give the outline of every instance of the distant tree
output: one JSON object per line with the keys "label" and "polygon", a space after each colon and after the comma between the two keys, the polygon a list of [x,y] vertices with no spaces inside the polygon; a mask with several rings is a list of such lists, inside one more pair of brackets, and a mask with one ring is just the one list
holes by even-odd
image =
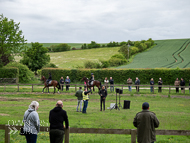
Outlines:
{"label": "distant tree", "polygon": [[48,51],[48,49],[44,47],[43,46],[43,45],[38,43],[37,41],[36,43],[32,43],[32,47],[27,50],[23,55],[23,59],[20,60],[20,62],[28,66],[28,68],[35,72],[35,74],[37,70],[42,68],[45,65],[50,62],[50,56],[46,54]]}
{"label": "distant tree", "polygon": [[25,40],[21,30],[19,30],[19,25],[20,23],[17,24],[11,19],[9,22],[8,18],[7,18],[2,15],[4,14],[0,15],[0,66],[4,66],[8,64],[8,63],[14,59],[14,57],[15,53],[19,53],[24,49],[26,40]]}

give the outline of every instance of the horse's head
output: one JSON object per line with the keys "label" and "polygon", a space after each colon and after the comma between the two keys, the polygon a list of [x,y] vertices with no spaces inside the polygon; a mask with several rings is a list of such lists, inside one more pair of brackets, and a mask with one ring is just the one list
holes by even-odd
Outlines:
{"label": "horse's head", "polygon": [[82,81],[86,81],[88,79],[84,76],[81,80]]}
{"label": "horse's head", "polygon": [[41,80],[41,81],[45,79],[45,77],[43,75],[40,80]]}

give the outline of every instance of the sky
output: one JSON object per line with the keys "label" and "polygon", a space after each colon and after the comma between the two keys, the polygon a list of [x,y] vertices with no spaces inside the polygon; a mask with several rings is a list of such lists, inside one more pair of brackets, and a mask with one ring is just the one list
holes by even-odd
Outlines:
{"label": "sky", "polygon": [[0,0],[0,14],[2,14],[9,19],[13,19],[16,23],[20,23],[20,29],[27,40],[28,43],[32,42],[49,43],[89,43],[92,41],[99,43],[108,43],[112,41],[118,42],[131,40],[133,41],[142,40],[146,40],[150,38],[154,40],[169,39],[175,39],[190,38],[190,0]]}

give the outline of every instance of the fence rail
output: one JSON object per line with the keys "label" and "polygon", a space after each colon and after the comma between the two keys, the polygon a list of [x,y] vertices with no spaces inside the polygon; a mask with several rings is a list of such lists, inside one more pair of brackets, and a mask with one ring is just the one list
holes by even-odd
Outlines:
{"label": "fence rail", "polygon": [[[140,87],[148,87],[152,86],[153,88],[153,95],[156,87],[160,87],[167,88],[169,90],[169,94],[171,93],[171,89],[174,88],[184,88],[184,90],[182,91],[185,95],[185,89],[186,89],[190,88],[190,86],[179,86],[163,85],[127,85],[129,84],[122,85],[118,85],[114,84],[114,86],[118,87],[122,87],[121,88],[123,91],[124,87],[132,86],[133,87],[139,87],[140,90]],[[17,89],[18,93],[20,88],[18,87],[22,86],[27,85],[25,86],[31,85],[32,87],[32,93],[34,90],[34,86],[41,86],[39,85],[43,86],[45,84],[18,84],[14,83],[12,84],[8,83],[10,84],[3,83],[5,84],[1,83],[0,82],[0,86],[4,86],[4,93],[6,90],[7,85],[16,85],[17,87]],[[74,86],[75,90],[76,91],[77,91],[77,87],[82,86],[86,86],[83,84],[60,84],[61,87],[63,85]]]}
{"label": "fence rail", "polygon": [[[64,137],[65,143],[69,143],[69,134],[72,133],[82,133],[99,134],[126,134],[131,135],[131,143],[136,143],[136,136],[137,132],[136,129],[110,129],[92,128],[67,128],[69,129],[65,129],[65,133]],[[190,130],[156,130],[156,135],[178,135],[189,136],[190,134]],[[10,131],[13,129],[17,129],[19,131],[22,126],[8,125],[0,125],[0,129],[5,130],[5,143],[10,143]],[[43,126],[45,127],[40,127],[40,132],[49,132],[50,128],[47,126]]]}

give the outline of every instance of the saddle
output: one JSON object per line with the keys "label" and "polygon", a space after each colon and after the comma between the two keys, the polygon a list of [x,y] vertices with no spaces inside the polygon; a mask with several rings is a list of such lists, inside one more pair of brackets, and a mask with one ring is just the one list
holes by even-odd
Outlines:
{"label": "saddle", "polygon": [[51,84],[52,80],[48,81],[47,82],[48,85]]}

